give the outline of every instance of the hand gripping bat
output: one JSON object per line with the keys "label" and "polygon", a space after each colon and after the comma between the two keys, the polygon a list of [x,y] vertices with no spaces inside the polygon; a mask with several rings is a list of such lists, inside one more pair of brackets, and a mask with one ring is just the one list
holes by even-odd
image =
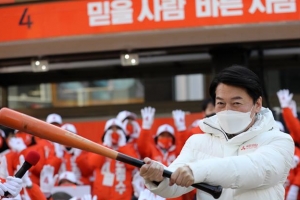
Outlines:
{"label": "hand gripping bat", "polygon": [[[108,148],[78,135],[67,131],[58,127],[22,113],[13,110],[8,108],[2,108],[0,111],[0,124],[5,126],[25,132],[44,139],[64,145],[80,149],[91,152],[116,160],[135,166],[139,168],[146,163],[138,159],[131,157]],[[198,183],[191,185],[194,187],[212,195],[215,199],[219,198],[222,192],[222,186],[212,186],[205,183]],[[162,176],[170,178],[173,173],[165,169]]]}

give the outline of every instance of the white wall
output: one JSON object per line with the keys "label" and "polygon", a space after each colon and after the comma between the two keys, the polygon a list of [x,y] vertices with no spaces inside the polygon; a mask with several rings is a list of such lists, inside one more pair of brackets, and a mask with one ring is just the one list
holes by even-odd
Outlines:
{"label": "white wall", "polygon": [[175,76],[175,100],[178,101],[201,100],[204,99],[204,92],[205,88],[204,83],[204,75],[202,74],[194,74],[190,75],[179,75]]}

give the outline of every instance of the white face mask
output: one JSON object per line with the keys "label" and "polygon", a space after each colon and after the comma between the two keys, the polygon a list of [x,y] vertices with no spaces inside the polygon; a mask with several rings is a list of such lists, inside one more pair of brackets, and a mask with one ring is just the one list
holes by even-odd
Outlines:
{"label": "white face mask", "polygon": [[252,121],[251,114],[253,107],[252,107],[250,111],[245,113],[243,112],[236,111],[230,110],[226,110],[216,113],[218,121],[219,124],[224,131],[228,134],[238,134],[244,131],[247,127]]}

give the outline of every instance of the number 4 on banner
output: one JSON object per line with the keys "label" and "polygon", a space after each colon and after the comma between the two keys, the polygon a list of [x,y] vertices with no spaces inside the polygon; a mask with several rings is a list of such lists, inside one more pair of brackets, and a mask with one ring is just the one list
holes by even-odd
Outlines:
{"label": "number 4 on banner", "polygon": [[34,23],[32,23],[30,15],[27,15],[27,22],[25,18],[27,13],[28,8],[25,8],[24,12],[23,13],[19,22],[19,25],[27,25],[28,28],[31,28],[31,25]]}

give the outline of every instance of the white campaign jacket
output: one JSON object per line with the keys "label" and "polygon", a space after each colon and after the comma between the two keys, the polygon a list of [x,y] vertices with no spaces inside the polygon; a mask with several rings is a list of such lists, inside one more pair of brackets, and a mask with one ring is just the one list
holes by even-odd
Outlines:
{"label": "white campaign jacket", "polygon": [[[287,134],[279,131],[276,125],[270,109],[262,108],[258,115],[255,123],[249,130],[236,136],[229,140],[226,134],[222,130],[218,124],[216,116],[203,119],[200,123],[200,127],[205,133],[191,136],[186,143],[178,157],[167,169],[172,171],[181,166],[188,165],[192,170],[196,183],[204,182],[213,185],[220,185],[224,188],[220,200],[283,200],[285,191],[283,185],[286,179],[292,164],[294,149],[294,143],[291,137]],[[168,178],[166,178],[157,186],[151,182],[146,181],[147,188],[154,193],[166,198],[177,197],[192,190],[192,187],[187,188],[174,185],[170,187]],[[214,200],[212,196],[200,190],[197,190],[197,200]]]}

